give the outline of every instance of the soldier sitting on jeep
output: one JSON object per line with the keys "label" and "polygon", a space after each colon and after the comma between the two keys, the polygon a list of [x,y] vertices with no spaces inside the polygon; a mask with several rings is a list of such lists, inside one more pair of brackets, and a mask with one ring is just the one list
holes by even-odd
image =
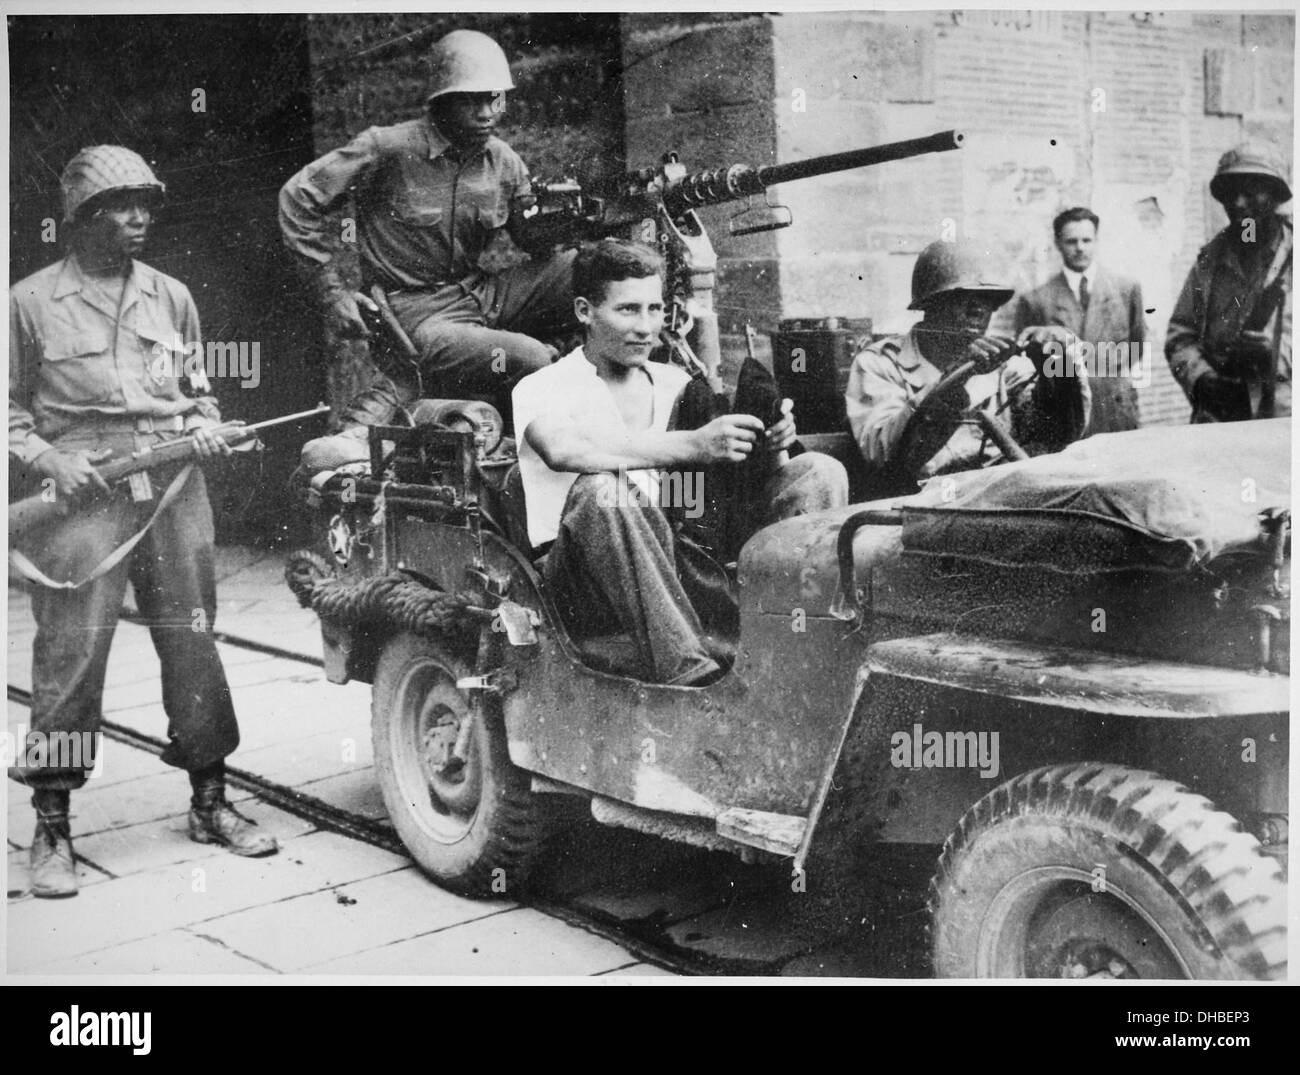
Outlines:
{"label": "soldier sitting on jeep", "polygon": [[490,395],[503,404],[512,385],[529,372],[548,366],[559,352],[537,338],[571,331],[570,250],[495,272],[485,271],[479,261],[504,230],[514,235],[522,225],[513,207],[530,188],[527,167],[513,150],[495,134],[514,84],[505,54],[494,40],[476,31],[456,30],[436,42],[430,57],[432,80],[424,116],[393,126],[372,128],[293,175],[280,192],[280,222],[285,243],[319,281],[333,333],[340,338],[361,338],[370,335],[357,303],[378,314],[373,300],[346,287],[331,235],[333,213],[350,195],[354,201],[363,282],[382,287],[397,321],[414,346],[419,379],[409,370],[390,370],[342,409],[341,432],[307,442],[301,455],[309,473],[367,460],[368,427],[385,424],[423,388],[448,398]]}
{"label": "soldier sitting on jeep", "polygon": [[691,377],[682,369],[648,359],[658,340],[664,314],[662,258],[649,246],[605,238],[582,249],[574,264],[575,313],[584,330],[585,343],[550,367],[527,376],[514,389],[513,402],[530,542],[546,554],[544,577],[569,627],[589,634],[603,626],[631,635],[647,678],[675,685],[699,684],[723,670],[705,635],[699,610],[736,603],[727,573],[670,519],[681,515],[663,502],[662,469],[742,462],[756,449],[770,454],[774,466],[756,502],[761,506],[752,528],[805,512],[846,504],[848,478],[838,461],[811,452],[789,459],[796,433],[790,400],[782,400],[779,420],[766,429],[761,419],[745,414],[722,415],[696,429],[674,429],[674,418]]}

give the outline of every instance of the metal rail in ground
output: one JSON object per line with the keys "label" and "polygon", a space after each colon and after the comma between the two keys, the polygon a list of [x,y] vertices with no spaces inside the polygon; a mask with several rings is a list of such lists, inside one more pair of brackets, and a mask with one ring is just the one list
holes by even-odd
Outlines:
{"label": "metal rail in ground", "polygon": [[[754,975],[774,972],[776,968],[751,961],[729,960],[682,948],[664,945],[657,937],[648,937],[659,928],[628,923],[611,914],[584,909],[533,893],[521,903],[618,944],[637,959],[685,975],[720,974]],[[406,857],[407,853],[391,826],[347,811],[314,797],[277,783],[249,771],[228,765],[226,769],[228,783],[257,795],[260,799],[319,828]],[[160,739],[106,719],[100,724],[105,737],[159,757],[167,744]],[[228,644],[262,652],[271,651],[274,656],[319,666],[321,662],[306,656],[226,634],[219,639]],[[32,699],[30,691],[10,685],[6,689],[10,701],[30,708]]]}

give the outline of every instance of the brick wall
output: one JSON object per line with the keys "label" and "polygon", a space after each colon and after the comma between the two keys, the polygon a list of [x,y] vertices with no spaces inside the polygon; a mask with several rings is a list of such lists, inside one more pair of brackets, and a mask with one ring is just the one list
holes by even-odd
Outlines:
{"label": "brick wall", "polygon": [[1263,134],[1291,152],[1293,16],[1184,13],[947,11],[625,16],[622,22],[629,163],[651,163],[665,147],[680,148],[692,166],[736,160],[762,164],[957,128],[969,135],[964,150],[785,185],[772,194],[794,212],[793,228],[739,240],[725,236],[731,206],[705,211],[721,259],[718,297],[726,349],[734,361],[744,320],[769,330],[780,317],[831,316],[872,317],[879,332],[905,329],[911,268],[917,253],[948,226],[988,242],[1002,257],[1011,284],[1030,287],[1059,270],[1049,223],[1058,210],[1076,204],[1092,205],[1103,218],[1099,258],[1143,283],[1156,357],[1151,385],[1140,390],[1145,423],[1183,422],[1188,408],[1164,363],[1161,348],[1169,311],[1196,252],[1226,221],[1206,187],[1220,153],[1247,134]]}

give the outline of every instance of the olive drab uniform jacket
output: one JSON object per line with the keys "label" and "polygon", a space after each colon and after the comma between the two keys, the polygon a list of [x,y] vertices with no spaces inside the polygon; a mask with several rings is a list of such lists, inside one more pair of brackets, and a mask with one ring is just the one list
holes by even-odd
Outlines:
{"label": "olive drab uniform jacket", "polygon": [[[1239,368],[1228,351],[1258,310],[1260,296],[1277,280],[1284,289],[1284,296],[1261,327],[1266,339],[1276,354],[1275,416],[1290,415],[1292,361],[1291,356],[1293,222],[1288,216],[1278,214],[1280,227],[1271,245],[1247,263],[1239,257],[1240,245],[1227,227],[1199,251],[1171,316],[1165,346],[1169,367],[1193,405],[1193,422],[1258,418],[1267,371]],[[1198,377],[1208,370],[1243,380],[1249,385],[1250,413],[1213,414],[1199,404],[1194,389]]]}
{"label": "olive drab uniform jacket", "polygon": [[187,347],[200,339],[198,314],[189,291],[182,283],[139,261],[134,261],[117,309],[117,295],[108,293],[69,256],[20,281],[11,289],[9,361],[9,450],[11,459],[26,464],[47,449],[61,434],[91,430],[104,419],[152,419],[159,428],[181,433],[206,419],[220,421],[219,409],[200,366],[188,361]]}
{"label": "olive drab uniform jacket", "polygon": [[476,274],[478,259],[495,233],[507,224],[513,199],[529,190],[528,170],[517,154],[501,138],[491,137],[484,148],[462,158],[425,116],[392,126],[368,128],[349,142],[304,168],[286,183],[279,198],[280,222],[286,246],[301,257],[324,265],[332,261],[338,225],[326,215],[350,192],[355,193],[358,216],[356,237],[367,281],[380,284],[386,291],[430,289],[464,280]]}
{"label": "olive drab uniform jacket", "polygon": [[[914,330],[902,335],[886,337],[867,345],[854,359],[846,391],[846,407],[851,430],[862,454],[872,470],[881,470],[893,461],[903,433],[921,398],[941,379],[942,373],[921,354]],[[1001,450],[972,423],[963,423],[916,477],[925,478],[942,473],[979,468],[1002,459]],[[972,376],[966,383],[970,405],[995,412],[1007,407],[1010,387],[1034,373],[1028,360],[1015,359],[998,371]],[[1005,410],[1002,419],[1005,425],[1008,414]]]}

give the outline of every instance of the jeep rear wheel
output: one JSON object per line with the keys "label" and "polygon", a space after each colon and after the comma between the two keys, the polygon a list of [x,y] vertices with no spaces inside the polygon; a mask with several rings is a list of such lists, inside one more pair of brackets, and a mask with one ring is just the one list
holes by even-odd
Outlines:
{"label": "jeep rear wheel", "polygon": [[394,637],[384,648],[376,667],[372,695],[372,733],[376,772],[389,815],[403,843],[421,868],[444,886],[473,897],[514,893],[522,886],[544,830],[539,806],[529,789],[529,778],[509,760],[505,731],[498,705],[487,695],[477,708],[455,682],[470,673],[466,665],[430,639],[406,633]]}
{"label": "jeep rear wheel", "polygon": [[993,977],[1278,979],[1286,975],[1286,889],[1279,866],[1233,818],[1185,787],[1150,773],[1102,763],[1041,768],[1007,781],[971,808],[946,842],[930,889],[934,970],[939,977]]}

